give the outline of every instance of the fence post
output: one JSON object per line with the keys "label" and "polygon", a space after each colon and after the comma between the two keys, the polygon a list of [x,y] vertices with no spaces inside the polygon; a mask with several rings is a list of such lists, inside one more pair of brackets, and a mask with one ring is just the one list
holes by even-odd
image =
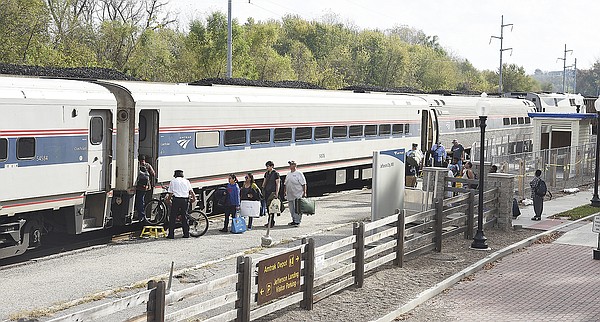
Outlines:
{"label": "fence post", "polygon": [[354,223],[353,228],[353,233],[356,237],[356,242],[354,243],[355,255],[353,259],[355,266],[353,274],[355,278],[354,285],[359,288],[362,288],[364,281],[365,247],[364,239],[365,235],[364,222]]}
{"label": "fence post", "polygon": [[443,205],[442,198],[438,198],[435,202],[436,211],[435,214],[435,249],[437,252],[441,252],[442,248],[442,236],[443,230],[442,232],[443,220]]}
{"label": "fence post", "polygon": [[236,301],[236,307],[238,310],[237,321],[244,322],[250,321],[250,308],[251,290],[252,260],[250,257],[238,256],[237,261],[237,265],[238,281],[237,285],[238,297],[238,301]]}
{"label": "fence post", "polygon": [[398,218],[397,221],[397,239],[396,254],[395,265],[403,268],[404,256],[404,249],[405,227],[405,212],[398,209],[397,208],[396,213]]}
{"label": "fence post", "polygon": [[465,232],[465,239],[473,239],[474,219],[474,192],[470,190],[468,198],[467,216],[467,220],[466,224],[467,226]]}
{"label": "fence post", "polygon": [[301,304],[301,307],[307,310],[313,310],[314,294],[314,288],[315,266],[315,244],[312,238],[307,239],[303,237],[302,243],[306,245],[305,247],[304,260],[304,293],[303,300]]}
{"label": "fence post", "polygon": [[164,322],[165,304],[165,290],[166,290],[164,281],[157,282],[151,279],[148,283],[147,289],[151,290],[147,304],[146,317],[148,322]]}

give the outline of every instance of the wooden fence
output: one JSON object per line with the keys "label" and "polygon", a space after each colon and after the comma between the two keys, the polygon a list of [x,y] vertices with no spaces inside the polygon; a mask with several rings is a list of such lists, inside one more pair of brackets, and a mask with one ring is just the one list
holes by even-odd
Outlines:
{"label": "wooden fence", "polygon": [[[248,256],[240,256],[237,260],[237,272],[208,282],[167,294],[164,281],[149,281],[147,290],[118,300],[49,321],[85,321],[103,318],[121,311],[146,304],[145,314],[126,319],[129,321],[181,321],[196,318],[206,321],[251,321],[299,303],[301,308],[311,310],[314,303],[348,287],[362,287],[365,281],[365,274],[383,265],[390,264],[402,267],[406,259],[434,250],[442,252],[443,239],[461,233],[468,239],[472,239],[477,207],[474,190],[440,201],[436,201],[434,209],[408,216],[399,212],[377,221],[354,223],[352,235],[316,248],[313,238],[303,240],[300,246],[285,249],[255,260]],[[258,305],[258,273],[257,264],[264,260],[287,253],[294,250],[301,250],[300,290],[286,297],[273,300],[263,305]],[[494,223],[497,212],[498,187],[484,193],[485,227]]]}

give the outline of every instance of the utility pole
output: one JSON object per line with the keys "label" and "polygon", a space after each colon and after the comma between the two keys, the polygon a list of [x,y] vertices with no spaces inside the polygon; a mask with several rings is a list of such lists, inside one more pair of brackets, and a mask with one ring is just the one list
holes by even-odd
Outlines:
{"label": "utility pole", "polygon": [[232,78],[232,0],[228,0],[228,29],[227,50],[227,76],[228,78]]}
{"label": "utility pole", "polygon": [[503,51],[508,50],[510,50],[512,55],[512,48],[503,48],[503,28],[506,27],[511,26],[511,32],[513,28],[513,24],[504,24],[503,19],[503,14],[501,17],[501,33],[499,37],[497,36],[491,36],[489,43],[491,44],[491,39],[495,38],[500,40],[500,58],[499,79],[499,88],[498,90],[499,94],[503,94],[503,84],[502,75],[503,63],[502,61]]}
{"label": "utility pole", "polygon": [[577,67],[576,62],[577,64],[577,60],[575,57],[574,62],[574,76],[573,93],[576,94],[577,92],[576,88],[577,82]]}
{"label": "utility pole", "polygon": [[573,50],[567,50],[567,46],[565,43],[564,56],[563,58],[559,58],[557,59],[563,60],[563,77],[562,92],[565,93],[565,89],[566,71],[567,66],[566,65],[566,58],[567,52],[571,52],[572,55]]}

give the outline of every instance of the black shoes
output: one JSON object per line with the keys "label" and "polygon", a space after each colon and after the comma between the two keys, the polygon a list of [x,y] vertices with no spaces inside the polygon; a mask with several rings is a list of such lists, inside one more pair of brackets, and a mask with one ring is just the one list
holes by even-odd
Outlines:
{"label": "black shoes", "polygon": [[300,223],[292,222],[288,223],[289,226],[292,226],[296,227],[300,225]]}
{"label": "black shoes", "polygon": [[221,232],[225,232],[225,233],[229,232],[227,228],[224,228],[219,230]]}
{"label": "black shoes", "polygon": [[531,218],[531,220],[536,221],[540,221],[541,219],[541,217],[540,217],[535,216]]}

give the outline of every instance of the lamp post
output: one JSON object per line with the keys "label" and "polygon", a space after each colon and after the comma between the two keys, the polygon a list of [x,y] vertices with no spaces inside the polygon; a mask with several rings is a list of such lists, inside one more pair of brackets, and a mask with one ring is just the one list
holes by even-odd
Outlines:
{"label": "lamp post", "polygon": [[485,155],[484,151],[485,141],[485,131],[487,116],[487,111],[490,104],[486,93],[482,93],[480,98],[476,104],[476,111],[480,120],[480,131],[481,135],[480,146],[480,164],[479,171],[478,194],[479,198],[478,205],[478,224],[477,231],[473,239],[471,246],[471,248],[481,250],[489,249],[486,243],[486,239],[483,232],[483,203],[484,181],[484,161]]}
{"label": "lamp post", "polygon": [[[600,207],[600,198],[598,194],[598,184],[599,170],[600,148],[600,117],[597,117],[596,145],[595,162],[595,175],[594,192],[593,197],[591,200],[591,206],[596,207]],[[598,116],[600,116],[600,97],[595,101],[594,106]]]}

